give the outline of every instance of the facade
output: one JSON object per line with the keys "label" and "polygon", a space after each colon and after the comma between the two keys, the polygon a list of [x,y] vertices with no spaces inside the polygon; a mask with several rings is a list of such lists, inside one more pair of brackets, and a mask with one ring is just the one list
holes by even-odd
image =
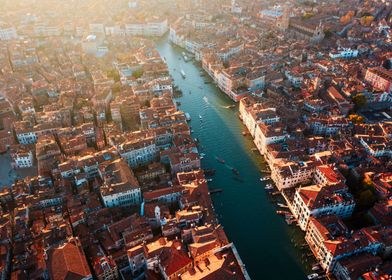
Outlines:
{"label": "facade", "polygon": [[108,163],[106,161],[99,166],[99,173],[104,183],[100,188],[100,192],[101,198],[105,207],[124,207],[141,204],[141,190],[136,178],[125,162],[121,158]]}
{"label": "facade", "polygon": [[371,84],[376,89],[390,93],[392,92],[392,72],[391,70],[387,70],[381,67],[374,67],[372,68],[368,68],[366,71],[365,77],[365,81]]}
{"label": "facade", "polygon": [[15,28],[12,27],[0,26],[0,40],[6,41],[9,40],[17,39],[18,36]]}
{"label": "facade", "polygon": [[341,185],[327,186],[314,185],[305,187],[301,187],[296,190],[293,203],[293,214],[298,221],[300,228],[305,231],[307,228],[310,217],[318,217],[328,215],[335,215],[344,218],[350,217],[354,209],[355,205],[354,199],[348,191],[347,186],[340,184]]}
{"label": "facade", "polygon": [[28,168],[33,166],[33,160],[34,162],[33,154],[31,150],[27,150],[29,151],[17,151],[12,153],[13,167],[16,168]]}
{"label": "facade", "polygon": [[358,56],[359,52],[357,49],[345,48],[338,48],[337,50],[329,53],[329,56],[333,59],[344,59],[355,58]]}
{"label": "facade", "polygon": [[159,149],[156,145],[155,141],[151,137],[146,139],[142,139],[134,141],[127,142],[122,144],[118,146],[118,151],[121,157],[127,162],[130,167],[134,167],[143,166],[148,164],[154,161],[158,157],[159,153]]}
{"label": "facade", "polygon": [[313,175],[315,171],[315,164],[311,161],[306,162],[298,162],[278,163],[273,165],[271,169],[271,177],[274,181],[278,189],[280,190],[297,186],[302,184],[306,184],[311,182],[313,178]]}
{"label": "facade", "polygon": [[129,23],[125,25],[125,31],[126,35],[137,36],[159,36],[159,37],[166,33],[168,29],[168,24],[167,19],[163,19],[165,20],[155,20],[137,23]]}

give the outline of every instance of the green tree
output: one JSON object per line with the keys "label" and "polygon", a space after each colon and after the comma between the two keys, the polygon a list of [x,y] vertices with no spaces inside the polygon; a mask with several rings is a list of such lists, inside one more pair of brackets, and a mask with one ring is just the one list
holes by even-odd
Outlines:
{"label": "green tree", "polygon": [[369,208],[373,206],[373,205],[377,200],[376,195],[369,189],[368,189],[360,192],[358,202],[358,206],[360,206],[362,208]]}
{"label": "green tree", "polygon": [[132,76],[136,78],[136,79],[140,78],[143,74],[143,69],[139,69],[135,70],[132,74]]}
{"label": "green tree", "polygon": [[352,98],[352,99],[356,107],[356,109],[359,109],[365,106],[366,106],[367,102],[367,100],[365,96],[361,93],[360,93],[356,95]]}
{"label": "green tree", "polygon": [[116,69],[110,69],[112,70],[108,70],[107,73],[107,77],[111,78],[116,82],[120,81],[120,76],[118,72],[119,71],[114,70]]}

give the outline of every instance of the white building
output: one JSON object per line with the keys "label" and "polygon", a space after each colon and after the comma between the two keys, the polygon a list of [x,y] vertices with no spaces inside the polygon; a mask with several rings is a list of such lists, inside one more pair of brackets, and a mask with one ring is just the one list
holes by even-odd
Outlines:
{"label": "white building", "polygon": [[111,162],[103,162],[99,167],[99,174],[104,183],[100,188],[100,193],[102,201],[105,207],[124,207],[141,204],[141,190],[138,182],[132,171],[122,159],[118,159]]}
{"label": "white building", "polygon": [[145,165],[154,161],[158,157],[159,153],[159,149],[155,143],[154,139],[143,139],[134,141],[126,142],[118,146],[117,150],[122,158],[127,162],[130,167],[136,167]]}
{"label": "white building", "polygon": [[2,28],[0,25],[0,40],[12,40],[17,38],[18,36],[15,28],[11,27],[7,27],[3,26]]}
{"label": "white building", "polygon": [[28,168],[33,166],[33,155],[32,151],[19,151],[21,152],[16,152],[12,154],[13,164],[15,168]]}
{"label": "white building", "polygon": [[284,126],[281,124],[276,123],[269,125],[262,122],[260,122],[256,124],[256,126],[254,138],[254,142],[256,146],[262,155],[263,154],[265,153],[267,149],[267,145],[281,142],[285,140],[288,136]]}
{"label": "white building", "polygon": [[100,192],[103,203],[105,207],[123,207],[140,204],[141,200],[141,192],[140,188],[122,188],[122,186],[113,186],[112,188],[108,187],[109,188],[101,187],[101,192]]}
{"label": "white building", "polygon": [[271,177],[275,183],[278,189],[280,190],[297,186],[302,184],[306,184],[311,182],[315,171],[315,164],[311,160],[306,162],[299,162],[277,163],[272,165],[271,172]]}
{"label": "white building", "polygon": [[355,207],[355,202],[352,196],[348,191],[347,185],[342,184],[338,184],[340,185],[326,186],[314,185],[305,187],[301,187],[296,190],[294,198],[292,211],[299,224],[300,228],[305,231],[307,228],[310,217],[317,217],[329,215],[335,215],[344,218],[350,217]]}
{"label": "white building", "polygon": [[126,35],[135,36],[159,36],[159,37],[163,35],[167,32],[168,28],[168,24],[167,19],[162,20],[137,23],[130,23],[125,25],[125,31]]}
{"label": "white building", "polygon": [[378,240],[377,236],[379,233],[371,228],[364,228],[352,234],[350,234],[349,230],[339,218],[335,216],[327,216],[320,218],[310,218],[309,224],[305,238],[311,250],[323,269],[328,273],[332,272],[335,273],[336,264],[340,260],[344,259],[348,260],[348,257],[359,254],[363,252],[367,252],[374,255],[380,250],[381,244]]}
{"label": "white building", "polygon": [[343,59],[354,58],[358,56],[358,50],[349,48],[338,48],[337,50],[329,53],[329,56],[333,59],[338,59],[342,58]]}

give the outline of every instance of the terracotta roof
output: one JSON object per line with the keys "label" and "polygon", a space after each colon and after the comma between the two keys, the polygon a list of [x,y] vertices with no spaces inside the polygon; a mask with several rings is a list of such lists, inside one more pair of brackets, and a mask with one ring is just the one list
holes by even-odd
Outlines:
{"label": "terracotta roof", "polygon": [[54,280],[73,280],[82,279],[91,275],[85,256],[79,244],[74,240],[64,244],[54,249],[49,251],[48,262],[48,266],[49,270],[50,278]]}

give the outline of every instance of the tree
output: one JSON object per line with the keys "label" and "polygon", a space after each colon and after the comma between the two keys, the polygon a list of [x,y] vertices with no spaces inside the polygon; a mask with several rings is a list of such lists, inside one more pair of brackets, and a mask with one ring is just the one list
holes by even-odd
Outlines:
{"label": "tree", "polygon": [[367,100],[365,96],[361,93],[360,93],[356,95],[352,98],[352,100],[354,103],[356,107],[356,109],[359,109],[365,106],[366,106],[367,102]]}
{"label": "tree", "polygon": [[112,70],[108,70],[107,73],[107,77],[110,78],[111,78],[116,82],[120,81],[120,76],[118,72],[114,69],[110,69]]}
{"label": "tree", "polygon": [[364,117],[356,114],[351,114],[349,115],[349,119],[352,123],[356,124],[359,124],[364,122]]}
{"label": "tree", "polygon": [[373,205],[377,200],[377,198],[375,194],[369,189],[368,189],[360,192],[358,202],[358,206],[362,208],[369,208],[373,206]]}
{"label": "tree", "polygon": [[140,69],[135,70],[132,74],[132,76],[136,78],[136,79],[140,78],[143,74],[143,69],[140,68]]}

